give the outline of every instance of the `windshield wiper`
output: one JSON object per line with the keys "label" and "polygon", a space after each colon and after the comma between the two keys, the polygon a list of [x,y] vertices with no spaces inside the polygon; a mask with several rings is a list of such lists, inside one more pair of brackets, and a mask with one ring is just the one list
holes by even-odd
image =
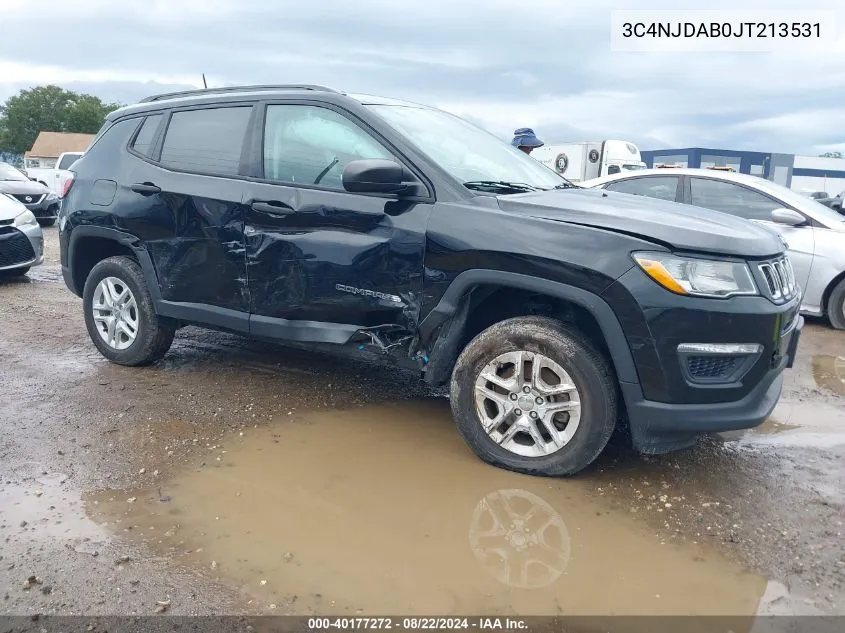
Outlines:
{"label": "windshield wiper", "polygon": [[546,190],[542,188],[530,185],[526,183],[511,182],[505,181],[483,180],[477,181],[470,181],[463,183],[467,188],[476,189],[486,187],[490,187],[502,189],[509,189],[515,191],[520,191],[525,192]]}
{"label": "windshield wiper", "polygon": [[571,182],[567,180],[564,180],[563,182],[558,185],[555,186],[554,189],[562,189],[575,188],[579,188],[578,186]]}

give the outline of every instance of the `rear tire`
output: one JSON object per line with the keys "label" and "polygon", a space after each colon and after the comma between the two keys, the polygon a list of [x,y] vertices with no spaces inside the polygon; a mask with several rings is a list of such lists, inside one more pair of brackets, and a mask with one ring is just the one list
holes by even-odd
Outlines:
{"label": "rear tire", "polygon": [[83,298],[85,322],[91,340],[103,356],[112,362],[123,365],[138,366],[150,364],[162,358],[171,346],[176,327],[172,322],[157,315],[142,270],[136,261],[124,256],[109,257],[95,265],[89,274],[84,287]]}
{"label": "rear tire", "polygon": [[827,313],[829,321],[834,328],[840,330],[845,330],[845,279],[843,279],[834,288],[828,300],[827,307]]}
{"label": "rear tire", "polygon": [[[504,469],[533,475],[552,476],[572,475],[584,469],[596,459],[606,446],[616,426],[618,418],[618,386],[610,363],[578,329],[549,318],[532,316],[513,318],[494,324],[473,339],[461,353],[453,370],[450,399],[454,418],[461,435],[477,456],[487,463]],[[520,379],[512,372],[519,363],[524,367]],[[486,380],[492,375],[497,382]],[[554,390],[562,395],[550,395]]]}

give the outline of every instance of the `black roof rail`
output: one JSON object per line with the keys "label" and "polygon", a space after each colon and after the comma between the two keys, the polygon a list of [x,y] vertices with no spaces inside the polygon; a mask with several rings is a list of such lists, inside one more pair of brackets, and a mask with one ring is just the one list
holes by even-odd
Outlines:
{"label": "black roof rail", "polygon": [[325,92],[339,93],[339,91],[326,87],[318,85],[304,84],[284,84],[280,85],[261,85],[231,86],[215,88],[209,88],[189,90],[155,95],[144,98],[138,103],[145,103],[186,96],[213,94],[232,92],[250,92],[280,90],[309,90]]}

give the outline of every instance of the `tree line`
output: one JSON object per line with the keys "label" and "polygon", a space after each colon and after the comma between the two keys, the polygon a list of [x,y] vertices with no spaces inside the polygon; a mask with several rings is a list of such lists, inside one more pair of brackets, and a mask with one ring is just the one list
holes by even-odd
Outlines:
{"label": "tree line", "polygon": [[117,103],[104,103],[100,98],[93,95],[66,90],[56,85],[48,85],[23,90],[7,99],[0,107],[0,154],[21,155],[31,148],[40,131],[83,133],[94,134],[100,129],[107,114],[122,106]]}
{"label": "tree line", "polygon": [[[0,107],[0,159],[9,156],[21,155],[31,148],[40,131],[69,132],[95,134],[100,128],[107,114],[123,105],[118,103],[104,103],[100,98],[93,95],[66,90],[56,85],[48,85],[23,90],[6,100]],[[842,152],[824,152],[820,157],[843,158]]]}

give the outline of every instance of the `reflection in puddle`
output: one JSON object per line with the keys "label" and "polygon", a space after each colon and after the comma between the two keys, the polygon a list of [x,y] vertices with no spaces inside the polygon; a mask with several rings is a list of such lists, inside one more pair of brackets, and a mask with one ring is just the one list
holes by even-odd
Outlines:
{"label": "reflection in puddle", "polygon": [[727,442],[736,441],[743,443],[753,442],[758,435],[772,435],[800,428],[800,426],[792,424],[786,424],[778,420],[771,416],[758,426],[751,429],[746,429],[721,432],[717,434],[721,439]]}
{"label": "reflection in puddle", "polygon": [[90,515],[114,532],[141,542],[180,563],[223,578],[262,604],[295,613],[484,614],[754,614],[767,583],[742,569],[700,545],[664,543],[625,507],[612,508],[587,477],[563,480],[517,475],[483,464],[466,447],[455,430],[446,401],[435,399],[338,411],[315,411],[267,428],[251,430],[209,450],[203,467],[190,469],[156,489],[101,492],[86,499]]}
{"label": "reflection in puddle", "polygon": [[[17,534],[27,534],[32,538],[66,541],[71,547],[84,545],[96,549],[108,540],[107,531],[89,519],[83,510],[83,504],[78,492],[66,488],[67,475],[56,472],[49,472],[36,462],[27,462],[10,471],[7,476],[22,477],[22,482],[16,483],[7,481],[0,486],[0,525],[10,530],[21,527]],[[12,532],[6,531],[7,536]]]}
{"label": "reflection in puddle", "polygon": [[754,429],[757,433],[768,434],[774,434],[795,429],[800,427],[796,425],[785,424],[773,418],[769,418],[759,426]]}
{"label": "reflection in puddle", "polygon": [[830,447],[845,444],[845,416],[841,405],[823,401],[793,401],[781,400],[777,405],[771,418],[755,429],[721,434],[725,440],[734,440],[740,445],[770,445],[804,447]]}
{"label": "reflection in puddle", "polygon": [[41,265],[32,268],[26,276],[32,281],[57,283],[63,281],[61,269],[60,265]]}
{"label": "reflection in puddle", "polygon": [[812,359],[812,367],[814,379],[819,387],[825,388],[839,395],[845,396],[845,358],[841,357],[825,356],[817,356]]}
{"label": "reflection in puddle", "polygon": [[558,513],[541,498],[525,490],[513,489],[496,491],[485,496],[477,505],[470,526],[470,543],[476,559],[488,573],[504,584],[523,589],[533,589],[546,586],[558,579],[568,565],[570,557],[570,537],[566,525]]}

